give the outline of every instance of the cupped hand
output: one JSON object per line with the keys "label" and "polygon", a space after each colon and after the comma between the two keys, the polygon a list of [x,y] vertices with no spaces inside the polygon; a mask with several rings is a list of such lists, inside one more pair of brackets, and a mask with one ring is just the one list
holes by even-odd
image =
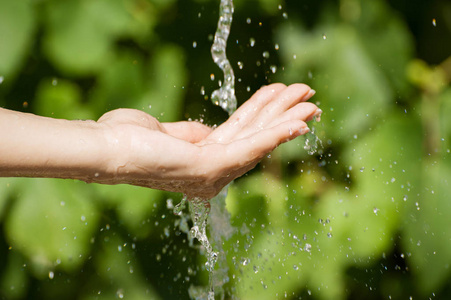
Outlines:
{"label": "cupped hand", "polygon": [[261,88],[224,123],[214,130],[197,122],[161,123],[151,116],[138,110],[122,109],[111,111],[101,117],[98,122],[104,129],[112,158],[107,168],[107,177],[98,179],[99,182],[113,184],[123,183],[183,193],[192,198],[210,199],[220,192],[225,185],[253,168],[267,154],[281,144],[309,131],[306,122],[321,113],[317,106],[306,101],[314,95],[314,91],[304,84],[295,84],[288,86],[281,84],[274,84]]}

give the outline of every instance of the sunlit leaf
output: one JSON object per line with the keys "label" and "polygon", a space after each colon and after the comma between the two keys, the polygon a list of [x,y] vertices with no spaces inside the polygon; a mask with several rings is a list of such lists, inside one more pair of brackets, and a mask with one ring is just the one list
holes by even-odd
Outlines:
{"label": "sunlit leaf", "polygon": [[[99,252],[94,258],[96,271],[97,276],[87,286],[81,299],[120,299],[124,298],[139,299],[161,299],[151,284],[144,277],[141,272],[142,266],[136,258],[132,244],[128,244],[123,241],[112,230],[104,233],[104,240],[106,240]],[[93,291],[101,291],[94,293],[93,296]]]}
{"label": "sunlit leaf", "polygon": [[46,276],[51,269],[58,268],[68,271],[73,271],[83,263],[89,250],[93,232],[96,228],[99,215],[93,204],[89,199],[84,191],[85,183],[78,182],[79,190],[72,189],[74,182],[70,181],[37,179],[33,180],[29,179],[25,189],[18,196],[6,220],[6,231],[8,242],[14,250],[19,250],[32,262],[32,266],[37,276]]}
{"label": "sunlit leaf", "polygon": [[4,80],[9,80],[9,76],[18,73],[18,69],[23,61],[24,57],[29,51],[29,47],[32,42],[32,38],[34,31],[34,23],[35,19],[33,10],[33,6],[30,1],[20,1],[0,0],[0,77]]}
{"label": "sunlit leaf", "polygon": [[118,215],[120,222],[124,224],[129,232],[138,237],[146,237],[153,230],[153,224],[146,222],[155,210],[156,203],[162,201],[163,192],[158,190],[154,190],[146,188],[126,185],[107,186],[101,185],[96,185],[95,189],[98,193],[98,200],[104,203],[104,206],[115,209]]}
{"label": "sunlit leaf", "polygon": [[451,263],[451,234],[449,230],[449,221],[451,218],[451,203],[449,199],[451,168],[448,160],[449,154],[447,158],[439,161],[439,163],[429,160],[424,162],[423,184],[420,191],[419,201],[409,206],[411,215],[410,222],[406,224],[405,232],[406,232],[405,246],[411,254],[409,260],[412,264],[411,268],[416,277],[419,289],[424,296],[429,295],[434,292],[443,284],[444,284],[450,273],[449,267]]}
{"label": "sunlit leaf", "polygon": [[293,82],[306,81],[311,81],[311,87],[319,91],[313,101],[320,101],[320,106],[324,112],[322,122],[329,138],[342,139],[352,134],[357,134],[371,127],[374,120],[383,114],[392,95],[392,91],[385,77],[374,71],[377,66],[365,49],[356,31],[352,27],[344,25],[335,25],[328,27],[319,28],[312,32],[305,31],[298,25],[289,25],[280,28],[282,58],[286,67],[284,77]]}
{"label": "sunlit leaf", "polygon": [[36,112],[40,115],[49,117],[69,119],[90,119],[94,116],[87,108],[82,105],[82,96],[79,86],[69,81],[60,79],[52,78],[54,79],[48,79],[42,80],[40,85],[36,93],[36,102],[37,108]]}
{"label": "sunlit leaf", "polygon": [[66,72],[78,74],[91,74],[98,71],[111,61],[114,43],[117,38],[127,32],[131,18],[124,6],[123,1],[111,1],[99,0],[85,1],[87,0],[77,1],[71,0],[62,2],[55,2],[48,6],[46,12],[46,25],[47,31],[43,43],[44,49],[49,59],[54,62],[57,67]]}
{"label": "sunlit leaf", "polygon": [[183,53],[180,48],[173,46],[166,46],[157,50],[152,58],[148,68],[149,78],[147,83],[148,89],[136,108],[149,107],[150,113],[161,121],[165,122],[172,121],[177,121],[181,119],[180,113],[182,110],[184,91],[187,80],[187,74],[184,66],[185,58]]}

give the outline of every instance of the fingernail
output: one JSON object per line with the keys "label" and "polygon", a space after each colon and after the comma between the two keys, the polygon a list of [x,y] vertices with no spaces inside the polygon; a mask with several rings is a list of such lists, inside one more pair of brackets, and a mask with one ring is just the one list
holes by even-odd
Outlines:
{"label": "fingernail", "polygon": [[299,132],[302,136],[303,135],[311,131],[310,130],[308,127],[304,127],[300,129]]}
{"label": "fingernail", "polygon": [[317,92],[313,89],[311,89],[303,98],[303,100],[307,101],[309,99],[315,95],[316,93]]}
{"label": "fingernail", "polygon": [[321,114],[324,112],[319,108],[318,108],[313,115],[314,118],[316,122],[320,122],[321,120]]}

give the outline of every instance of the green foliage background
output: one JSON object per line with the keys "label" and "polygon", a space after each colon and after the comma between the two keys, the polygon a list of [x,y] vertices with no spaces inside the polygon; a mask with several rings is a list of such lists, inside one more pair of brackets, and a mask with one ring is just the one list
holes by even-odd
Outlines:
{"label": "green foliage background", "polygon": [[[318,91],[314,99],[324,112],[322,122],[314,125],[325,147],[313,157],[304,152],[302,139],[281,146],[256,169],[231,185],[227,199],[227,208],[236,231],[223,245],[229,266],[225,298],[254,299],[304,298],[321,299],[445,299],[450,297],[451,229],[451,156],[451,4],[444,0],[423,1],[353,0],[236,0],[234,22],[227,52],[237,74],[237,95],[241,103],[263,84],[305,82]],[[142,109],[164,121],[195,119],[213,125],[226,120],[226,113],[210,103],[209,96],[222,76],[210,57],[209,50],[218,17],[219,1],[205,0],[0,0],[0,106],[57,118],[80,119],[97,118],[108,110],[121,107]],[[0,298],[5,299],[187,299],[190,285],[207,285],[208,278],[203,266],[204,259],[196,249],[189,247],[186,235],[173,225],[178,220],[166,206],[166,199],[181,200],[181,195],[128,186],[103,186],[67,180],[4,178],[0,180]]]}

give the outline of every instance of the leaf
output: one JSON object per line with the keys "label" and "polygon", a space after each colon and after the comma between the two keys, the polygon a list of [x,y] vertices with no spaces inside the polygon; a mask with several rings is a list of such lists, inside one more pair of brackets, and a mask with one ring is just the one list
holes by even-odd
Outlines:
{"label": "leaf", "polygon": [[113,52],[115,39],[129,32],[131,24],[133,20],[126,9],[122,1],[91,0],[69,1],[52,2],[47,6],[45,18],[46,22],[46,31],[43,42],[44,51],[48,57],[58,68],[67,73],[81,75],[92,74],[97,72],[111,61]]}
{"label": "leaf", "polygon": [[[373,71],[378,68],[363,46],[355,29],[346,25],[331,25],[308,32],[297,25],[292,24],[279,28],[281,43],[280,47],[286,71],[284,76],[291,82],[305,81],[310,73],[312,78],[311,86],[319,91],[313,101],[319,101],[324,113],[321,123],[328,137],[333,140],[345,139],[350,135],[357,134],[371,127],[374,120],[385,112],[393,93],[386,78],[381,74]],[[327,38],[323,38],[323,32],[327,32]]]}
{"label": "leaf", "polygon": [[140,56],[133,52],[119,52],[110,64],[108,68],[103,69],[99,74],[97,83],[90,96],[89,103],[99,114],[112,109],[128,107],[136,107],[140,109],[148,108],[148,104],[146,107],[138,107],[144,88],[144,59]]}
{"label": "leaf", "polygon": [[32,262],[31,266],[38,277],[47,277],[48,272],[56,267],[69,272],[74,271],[82,265],[87,257],[92,239],[100,216],[86,193],[85,183],[77,182],[79,189],[73,189],[74,182],[69,180],[27,179],[27,186],[18,196],[5,222],[7,240],[13,250],[18,250]]}
{"label": "leaf", "polygon": [[155,205],[162,200],[164,192],[146,188],[127,185],[117,185],[113,186],[101,185],[94,185],[95,190],[98,194],[98,198],[103,202],[105,206],[114,208],[122,224],[124,224],[129,232],[138,237],[147,237],[149,233],[154,229],[153,224],[147,221],[155,209]]}
{"label": "leaf", "polygon": [[381,124],[365,137],[359,138],[349,146],[353,150],[348,150],[345,159],[346,163],[352,170],[351,180],[354,184],[351,188],[351,193],[357,198],[353,201],[358,207],[356,218],[353,222],[354,234],[359,241],[353,246],[354,251],[363,255],[369,251],[377,254],[387,250],[391,243],[390,239],[397,229],[405,215],[406,211],[405,206],[415,201],[417,190],[420,184],[420,177],[421,171],[420,164],[422,157],[422,131],[421,124],[415,116],[396,113],[387,116],[385,122]]}
{"label": "leaf", "polygon": [[28,262],[16,251],[12,251],[10,250],[7,256],[7,263],[6,268],[2,270],[2,274],[0,284],[1,293],[2,297],[7,297],[7,299],[26,299],[26,293],[29,282],[26,269],[24,266]]}
{"label": "leaf", "polygon": [[438,161],[433,161],[429,160],[424,163],[423,183],[420,193],[419,201],[411,204],[409,212],[412,216],[409,220],[405,227],[405,232],[406,236],[403,240],[403,244],[407,251],[411,254],[409,258],[409,264],[412,271],[415,275],[419,290],[423,296],[429,295],[444,285],[450,274],[451,254],[449,250],[451,247],[451,233],[449,230],[449,221],[451,218],[451,203],[449,200],[449,192],[451,188],[451,167],[447,157]]}
{"label": "leaf", "polygon": [[53,78],[55,79],[45,79],[41,81],[36,93],[36,113],[43,116],[66,119],[93,119],[93,114],[81,104],[81,90],[78,85],[67,80],[59,79]]}
{"label": "leaf", "polygon": [[158,118],[161,122],[180,121],[180,112],[183,111],[183,98],[185,94],[184,88],[187,81],[187,73],[185,67],[185,59],[183,51],[179,48],[175,46],[166,46],[159,49],[154,54],[148,68],[149,78],[147,85],[149,88],[135,108],[139,109],[143,107],[151,107],[150,112],[153,116]]}
{"label": "leaf", "polygon": [[0,0],[0,77],[4,77],[4,80],[9,80],[9,76],[14,76],[19,70],[19,68],[24,58],[28,51],[29,47],[32,42],[32,38],[34,31],[35,21],[32,4],[27,0],[20,1]]}
{"label": "leaf", "polygon": [[[118,233],[111,230],[105,231],[104,242],[98,253],[93,258],[95,269],[95,275],[83,291],[81,299],[113,299],[117,298],[142,299],[162,299],[155,290],[149,283],[147,278],[142,273],[142,266],[136,256],[133,246],[120,238]],[[93,291],[103,291],[97,295],[97,292],[93,298]]]}
{"label": "leaf", "polygon": [[413,38],[405,21],[397,16],[396,12],[393,12],[385,1],[359,1],[361,5],[361,16],[359,20],[355,25],[364,46],[366,50],[374,62],[385,75],[393,89],[399,95],[411,96],[406,93],[411,90],[406,77],[406,69],[409,62],[412,59],[415,49]]}

